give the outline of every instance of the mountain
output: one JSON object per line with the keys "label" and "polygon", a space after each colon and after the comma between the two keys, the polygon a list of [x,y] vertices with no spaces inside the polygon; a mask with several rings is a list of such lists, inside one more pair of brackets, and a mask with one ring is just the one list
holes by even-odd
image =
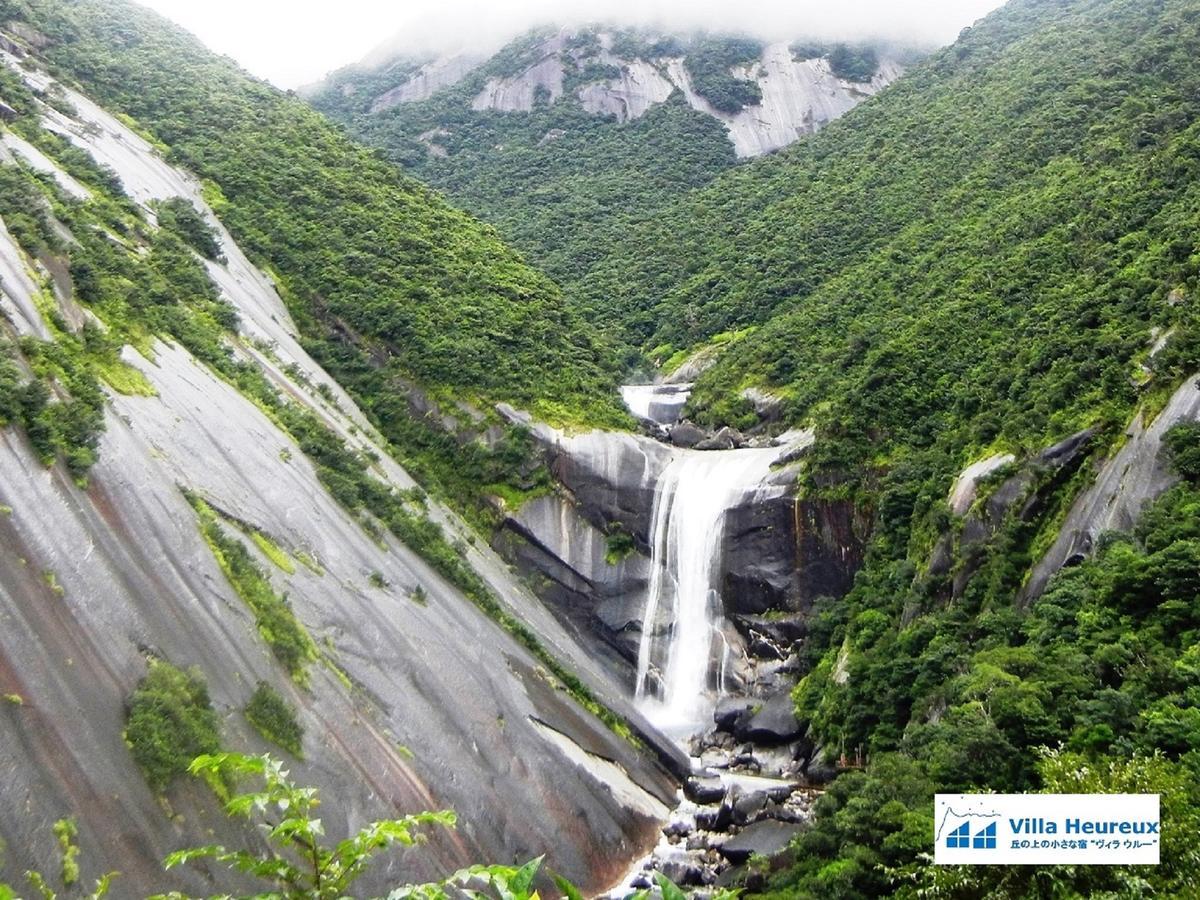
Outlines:
{"label": "mountain", "polygon": [[[370,821],[434,808],[456,808],[461,829],[431,833],[423,850],[384,862],[363,891],[444,875],[472,862],[534,858],[555,845],[555,869],[599,892],[653,844],[683,764],[615,685],[459,518],[413,483],[365,398],[361,406],[314,357],[461,397],[569,404],[573,415],[606,409],[608,376],[583,327],[562,312],[557,288],[522,263],[490,230],[349,142],[308,107],[243,74],[164,21],[130,3],[3,2],[0,6],[0,423],[0,808],[0,894],[31,868],[73,879],[60,851],[88,878],[118,868],[117,896],[241,889],[243,881],[187,868],[163,874],[166,853],[217,838],[232,846],[257,846],[256,828],[230,821],[185,767],[201,751],[272,752],[322,793],[325,830],[338,838]],[[543,381],[527,352],[535,344],[556,375]]]}
{"label": "mountain", "polygon": [[703,185],[737,161],[779,149],[815,131],[892,82],[917,54],[909,49],[803,41],[770,43],[744,36],[705,34],[678,35],[604,26],[541,29],[525,35],[484,59],[465,53],[430,60],[400,56],[342,70],[306,93],[315,107],[344,123],[352,135],[382,150],[416,176],[446,191],[453,200],[491,223],[553,277],[567,284],[595,258],[596,233],[618,233],[680,193]]}
{"label": "mountain", "polygon": [[[129,896],[162,889],[166,851],[211,840],[258,849],[252,829],[229,822],[183,768],[206,750],[269,750],[322,792],[322,817],[335,840],[373,818],[450,805],[461,826],[378,866],[362,889],[379,893],[477,861],[520,862],[541,854],[590,896],[664,872],[698,891],[729,882],[769,897],[1193,896],[1200,874],[1190,836],[1200,825],[1200,318],[1200,2],[1196,0],[1013,0],[840,117],[788,147],[740,162],[723,119],[691,106],[684,83],[729,118],[773,91],[761,45],[705,34],[668,48],[656,36],[603,28],[535,33],[485,60],[402,60],[348,73],[317,99],[361,136],[497,223],[484,226],[297,99],[260,84],[137,6],[93,0],[0,0],[0,268],[4,340],[0,354],[0,788],[1,883],[31,867],[71,874],[77,833],[87,874],[119,866]],[[935,792],[1158,793],[1164,822],[1159,866],[947,867],[929,864]],[[873,64],[863,48],[790,46],[792,73]],[[243,890],[191,864],[169,873],[185,891]],[[618,407],[619,375],[650,360],[659,384],[626,386],[634,416]],[[528,870],[502,876],[516,900],[533,893]]]}
{"label": "mountain", "polygon": [[[1119,789],[1143,776],[1163,779],[1186,818],[1197,808],[1197,733],[1184,723],[1198,687],[1187,661],[1200,614],[1196,601],[1196,482],[1188,470],[1200,415],[1200,322],[1197,318],[1200,136],[1200,70],[1191,49],[1200,37],[1200,5],[1144,0],[1013,0],[874,97],[804,142],[721,175],[596,252],[597,263],[575,288],[586,315],[671,369],[686,361],[689,382],[704,364],[683,414],[711,431],[729,425],[748,435],[804,427],[815,431],[796,498],[797,560],[821,538],[860,558],[852,588],[812,602],[798,643],[796,713],[809,741],[852,769],[819,804],[814,828],[794,845],[791,869],[773,879],[774,896],[1040,896],[1045,888],[1019,872],[934,873],[916,859],[929,848],[925,808],[933,791]],[[1046,877],[1071,896],[1122,890],[1124,871],[1077,875],[1055,868]],[[1157,889],[1186,895],[1190,869],[1175,858]]]}

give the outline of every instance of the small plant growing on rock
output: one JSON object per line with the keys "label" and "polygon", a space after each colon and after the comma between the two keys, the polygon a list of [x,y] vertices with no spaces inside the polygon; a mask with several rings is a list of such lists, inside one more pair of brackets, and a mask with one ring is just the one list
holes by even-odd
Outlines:
{"label": "small plant growing on rock", "polygon": [[182,671],[166,662],[153,660],[148,672],[130,697],[125,740],[151,788],[156,792],[164,790],[175,777],[186,772],[190,761],[200,754],[216,752],[220,744],[218,719],[211,705],[206,683],[198,670]]}
{"label": "small plant growing on rock", "polygon": [[302,749],[303,727],[299,724],[294,708],[270,685],[265,682],[259,682],[244,711],[247,720],[265,739],[274,743],[298,758],[302,758]]}

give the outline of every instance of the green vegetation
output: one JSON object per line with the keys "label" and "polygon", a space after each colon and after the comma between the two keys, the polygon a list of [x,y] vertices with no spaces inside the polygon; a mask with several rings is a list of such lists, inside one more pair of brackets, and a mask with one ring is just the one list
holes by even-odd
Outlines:
{"label": "green vegetation", "polygon": [[1196,72],[1187,47],[1198,26],[1185,7],[1127,1],[1054,3],[1029,1],[1008,4],[886,91],[803,143],[720,177],[608,249],[578,289],[589,316],[642,347],[688,348],[719,332],[757,323],[755,336],[730,348],[698,384],[691,410],[705,422],[737,421],[750,411],[739,391],[750,383],[778,389],[787,399],[786,421],[820,426],[814,455],[827,476],[857,478],[932,443],[960,458],[997,440],[1029,450],[1098,420],[1123,424],[1138,395],[1127,377],[1153,326],[1179,326],[1174,339],[1152,362],[1155,381],[1171,383],[1199,362],[1196,296]]}
{"label": "green vegetation", "polygon": [[53,832],[58,841],[62,856],[60,877],[64,886],[71,886],[78,882],[80,874],[78,861],[79,847],[75,841],[78,831],[73,819],[61,819],[54,823]]}
{"label": "green vegetation", "polygon": [[1200,482],[1200,423],[1182,423],[1175,426],[1164,435],[1164,443],[1168,450],[1174,467],[1182,477],[1193,483]]}
{"label": "green vegetation", "polygon": [[[562,284],[571,285],[627,229],[683,193],[702,186],[736,161],[722,123],[689,108],[679,93],[638,119],[623,123],[584,111],[576,95],[579,88],[614,76],[597,62],[595,33],[583,31],[570,49],[583,53],[577,65],[567,56],[564,94],[557,102],[523,113],[471,110],[471,103],[490,77],[517,74],[541,58],[533,51],[548,35],[538,31],[515,41],[458,84],[425,101],[371,113],[373,99],[404,80],[410,68],[393,64],[374,72],[351,68],[334,74],[311,100],[317,108],[346,124],[352,134],[375,147],[417,177],[445,191],[459,205],[491,223],[538,266]],[[616,30],[612,52],[622,59],[658,59],[685,54],[680,41],[652,39],[636,31]],[[431,132],[446,156],[432,153],[421,136]]]}
{"label": "green vegetation", "polygon": [[1162,861],[1159,866],[932,866],[927,860],[934,832],[930,810],[932,793],[944,785],[930,778],[921,764],[899,756],[879,757],[867,772],[844,773],[817,802],[815,825],[801,834],[789,852],[795,865],[775,878],[760,896],[774,900],[851,900],[864,897],[888,896],[908,900],[933,897],[968,898],[1182,897],[1193,895],[1200,880],[1200,863],[1190,841],[1200,820],[1200,781],[1194,765],[1168,761],[1160,756],[1136,756],[1125,759],[1106,759],[1069,752],[1043,751],[1036,764],[1041,793],[1160,793],[1163,824]]}
{"label": "green vegetation", "polygon": [[835,76],[850,81],[861,83],[870,82],[879,69],[879,59],[876,49],[868,45],[854,45],[839,43],[831,45],[809,42],[802,42],[793,45],[790,49],[794,58],[798,60],[825,58]]}
{"label": "green vegetation", "polygon": [[198,496],[188,493],[188,499],[198,516],[201,531],[219,566],[233,588],[254,614],[258,630],[276,657],[298,684],[307,685],[306,664],[319,658],[320,654],[304,626],[298,621],[285,595],[276,594],[268,578],[241,541],[229,535],[221,525],[217,513]]}
{"label": "green vegetation", "polygon": [[276,566],[286,574],[294,574],[296,570],[291,558],[269,537],[256,529],[249,529],[248,534],[255,546]]}
{"label": "green vegetation", "polygon": [[[1194,817],[1200,797],[1200,673],[1197,638],[1200,633],[1200,490],[1182,483],[1148,509],[1133,536],[1106,539],[1096,558],[1061,572],[1025,615],[1003,601],[983,608],[970,602],[947,606],[931,601],[902,566],[861,579],[849,596],[820,614],[810,648],[816,662],[795,693],[798,714],[811,723],[815,740],[827,748],[864,747],[875,758],[869,772],[843,775],[818,805],[817,825],[797,844],[796,867],[779,883],[786,896],[864,896],[899,889],[929,846],[929,801],[933,792],[1063,790],[1063,762],[1047,763],[1042,747],[1065,744],[1070,765],[1082,772],[1110,772],[1115,782],[1102,789],[1120,791],[1119,779],[1152,778]],[[1199,878],[1189,855],[1177,849],[1155,881],[1169,897],[1182,868]],[[831,676],[843,651],[848,677],[841,684]],[[1085,875],[1063,873],[1081,886]],[[1004,885],[1017,876],[1005,869]]]}
{"label": "green vegetation", "polygon": [[267,682],[259,682],[244,710],[247,721],[256,729],[263,738],[275,744],[298,758],[302,758],[303,727],[298,722],[295,709],[272,687]]}
{"label": "green vegetation", "polygon": [[628,532],[618,527],[607,535],[605,559],[609,565],[616,565],[635,552],[636,548],[633,536]]}
{"label": "green vegetation", "polygon": [[[294,786],[281,763],[266,756],[254,757],[228,753],[198,757],[190,766],[190,771],[213,785],[219,797],[224,797],[224,785],[255,777],[265,782],[261,790],[234,796],[226,802],[226,812],[233,818],[258,819],[268,810],[282,810],[282,818],[272,817],[262,826],[269,845],[262,851],[231,850],[217,844],[173,852],[164,863],[167,869],[206,858],[262,882],[279,895],[307,900],[333,900],[347,896],[351,885],[364,874],[373,856],[392,845],[412,846],[420,840],[422,830],[431,826],[452,827],[456,820],[453,812],[424,812],[398,819],[374,822],[347,839],[331,846],[325,845],[323,827],[313,814],[320,801],[316,790]],[[412,896],[431,897],[414,886]],[[170,897],[185,900],[182,894],[172,893]]]}
{"label": "green vegetation", "polygon": [[215,261],[221,259],[220,247],[215,231],[191,202],[181,197],[177,197],[154,205],[159,225],[173,233],[204,257]]}
{"label": "green vegetation", "polygon": [[[56,821],[51,829],[57,842],[60,858],[59,878],[63,890],[84,900],[100,900],[108,894],[112,881],[119,873],[110,872],[98,878],[89,891],[78,887],[80,872],[78,859],[81,849],[76,842],[77,828],[74,819],[67,818]],[[49,879],[37,871],[27,871],[24,876],[34,891],[44,900],[57,900],[62,895],[51,886]],[[10,886],[0,882],[0,900],[18,900],[17,895]]]}
{"label": "green vegetation", "polygon": [[736,67],[748,67],[759,61],[764,50],[761,41],[743,37],[716,36],[703,39],[690,47],[685,63],[696,91],[718,110],[728,113],[736,113],[748,106],[758,105],[763,98],[757,82],[735,77],[731,71]]}
{"label": "green vegetation", "polygon": [[151,660],[149,670],[129,699],[125,740],[151,788],[157,792],[164,791],[176,777],[186,772],[191,761],[200,754],[217,752],[220,745],[219,723],[210,701],[206,684],[199,670],[182,671],[165,661]]}
{"label": "green vegetation", "polygon": [[[30,0],[5,6],[52,39],[44,52],[62,76],[77,78],[93,98],[136,119],[182,163],[210,183],[209,196],[221,199],[216,210],[241,246],[274,273],[302,331],[313,340],[336,339],[345,350],[343,366],[363,367],[385,358],[389,370],[430,387],[450,389],[485,406],[502,399],[535,409],[567,405],[581,418],[610,423],[622,419],[614,390],[615,378],[593,333],[565,307],[558,289],[509,250],[492,230],[450,207],[440,197],[343,138],[337,129],[299,100],[252,79],[161,18],[133,4],[95,0],[66,4],[53,0]],[[214,248],[198,217],[178,202],[163,206],[164,234],[210,252]]]}

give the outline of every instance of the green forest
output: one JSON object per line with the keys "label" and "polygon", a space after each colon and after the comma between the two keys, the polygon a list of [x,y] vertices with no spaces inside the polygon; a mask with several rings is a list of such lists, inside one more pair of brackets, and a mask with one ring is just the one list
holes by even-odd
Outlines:
{"label": "green forest", "polygon": [[294,315],[314,343],[334,334],[351,335],[360,357],[384,356],[397,374],[484,404],[503,398],[543,410],[552,419],[569,408],[579,419],[620,420],[611,396],[616,374],[599,338],[567,308],[556,285],[526,264],[492,230],[451,207],[440,196],[348,140],[306,104],[246,75],[229,61],[210,54],[198,41],[137,6],[95,2],[71,3],[5,0],[0,17],[28,16],[54,41],[45,52],[60,74],[83,84],[96,99],[134,118],[170,150],[170,157],[212,183],[216,209],[239,243],[276,274]]}
{"label": "green forest", "polygon": [[[509,241],[558,282],[567,285],[636,222],[644,221],[668,201],[706,184],[736,161],[722,123],[690,108],[678,93],[639,118],[622,124],[586,111],[572,92],[586,82],[613,77],[615,73],[593,61],[572,72],[569,63],[562,96],[555,103],[541,102],[528,114],[472,109],[472,100],[491,78],[515,75],[540,58],[540,48],[554,33],[537,29],[511,43],[461,81],[426,100],[371,112],[372,101],[416,67],[401,61],[377,70],[345,69],[331,75],[310,99],[315,107],[345,125],[354,137],[375,148],[414,176],[442,190],[458,204],[496,226]],[[745,42],[712,40],[701,42],[696,59],[709,62],[714,91],[758,88],[725,74],[720,60],[746,54]],[[654,57],[691,52],[680,42],[663,43],[635,30],[617,30],[612,51],[623,57]],[[565,50],[593,54],[599,49],[595,30],[583,29]],[[446,155],[433,154],[420,138],[428,133]],[[757,53],[761,45],[750,42],[750,51]]]}
{"label": "green forest", "polygon": [[[1093,555],[1059,572],[1040,596],[1025,598],[1026,580],[1100,462],[1120,447],[1135,413],[1150,421],[1200,364],[1200,10],[1198,0],[1012,0],[886,90],[810,138],[762,159],[738,165],[721,124],[673,98],[620,126],[569,103],[541,102],[520,118],[469,107],[485,81],[528,65],[545,33],[517,40],[458,85],[401,111],[367,112],[389,75],[339,72],[309,104],[254,79],[139,7],[100,0],[0,0],[0,21],[25,20],[46,34],[53,72],[143,127],[173,161],[197,173],[220,219],[277,283],[310,351],[352,394],[419,479],[490,527],[480,495],[526,496],[554,489],[526,434],[515,429],[489,450],[413,419],[410,391],[484,411],[503,400],[555,426],[632,429],[615,388],[630,373],[716,347],[716,363],[700,376],[685,414],[704,427],[763,431],[747,388],[779,398],[783,412],[768,428],[815,427],[800,483],[803,499],[845,505],[866,523],[864,564],[847,596],[817,599],[800,642],[795,714],[828,758],[857,750],[869,763],[834,780],[782,861],[753,873],[745,893],[775,898],[1200,896],[1200,855],[1191,845],[1200,822],[1200,425],[1170,429],[1163,458],[1177,484],[1144,510],[1132,533],[1105,533]],[[0,348],[0,422],[20,424],[45,462],[61,457],[81,485],[96,460],[104,400],[101,384],[142,390],[117,357],[121,346],[168,334],[280,416],[317,463],[323,483],[345,507],[423,552],[433,568],[498,619],[584,704],[625,737],[629,730],[498,605],[484,583],[423,516],[423,498],[374,491],[366,466],[315,422],[284,412],[221,343],[236,321],[193,254],[216,259],[220,244],[188,202],[160,203],[153,231],[105,171],[35,126],[29,92],[0,68],[0,93],[18,116],[13,125],[98,195],[81,208],[29,170],[0,165],[0,216],[30,256],[66,255],[79,296],[108,326]],[[932,867],[932,794],[970,791],[1161,792],[1168,827],[1160,867]],[[138,690],[130,745],[155,786],[186,774],[191,757],[219,751],[205,687],[190,673],[155,667]],[[193,501],[204,527],[295,680],[322,653],[210,509]],[[968,560],[963,524],[945,504],[956,475],[971,463],[1001,452],[1018,460],[986,482],[969,518],[1011,477],[1024,492]],[[691,46],[698,90],[726,112],[757,102],[757,87],[728,73],[762,51],[759,42],[727,39]],[[304,735],[281,697],[262,690],[246,715],[274,744],[299,757]],[[296,790],[269,760],[206,758],[191,766],[223,797],[222,764],[266,781],[280,797]],[[823,55],[847,78],[870,78],[879,57],[865,45],[795,45],[797,56]],[[158,753],[162,706],[187,706],[187,754]],[[499,896],[528,896],[534,869],[481,869]],[[1080,435],[1080,458],[1062,471],[1034,463],[1041,450]],[[416,825],[447,825],[445,815],[404,824],[366,849],[406,842]],[[445,158],[430,153],[417,136],[449,124]],[[67,249],[44,209],[84,238]],[[213,847],[174,861],[235,856]]]}

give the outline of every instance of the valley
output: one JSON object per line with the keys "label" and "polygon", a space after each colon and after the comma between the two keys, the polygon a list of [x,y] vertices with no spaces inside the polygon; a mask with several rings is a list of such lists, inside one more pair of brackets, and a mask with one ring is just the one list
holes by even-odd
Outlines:
{"label": "valley", "polygon": [[[155,13],[122,1],[0,0],[0,810],[0,898],[88,895],[82,886],[115,870],[110,896],[282,896],[707,898],[1189,896],[1200,876],[1188,842],[1200,819],[1200,318],[1200,7],[1192,0],[1011,0],[940,48],[900,40],[732,34],[602,24],[537,28],[489,53],[378,54],[296,94],[255,79]],[[1159,793],[1164,821],[1160,866],[931,866],[935,792]],[[236,800],[237,773],[320,791],[319,825],[300,818],[315,793],[282,801]]]}

